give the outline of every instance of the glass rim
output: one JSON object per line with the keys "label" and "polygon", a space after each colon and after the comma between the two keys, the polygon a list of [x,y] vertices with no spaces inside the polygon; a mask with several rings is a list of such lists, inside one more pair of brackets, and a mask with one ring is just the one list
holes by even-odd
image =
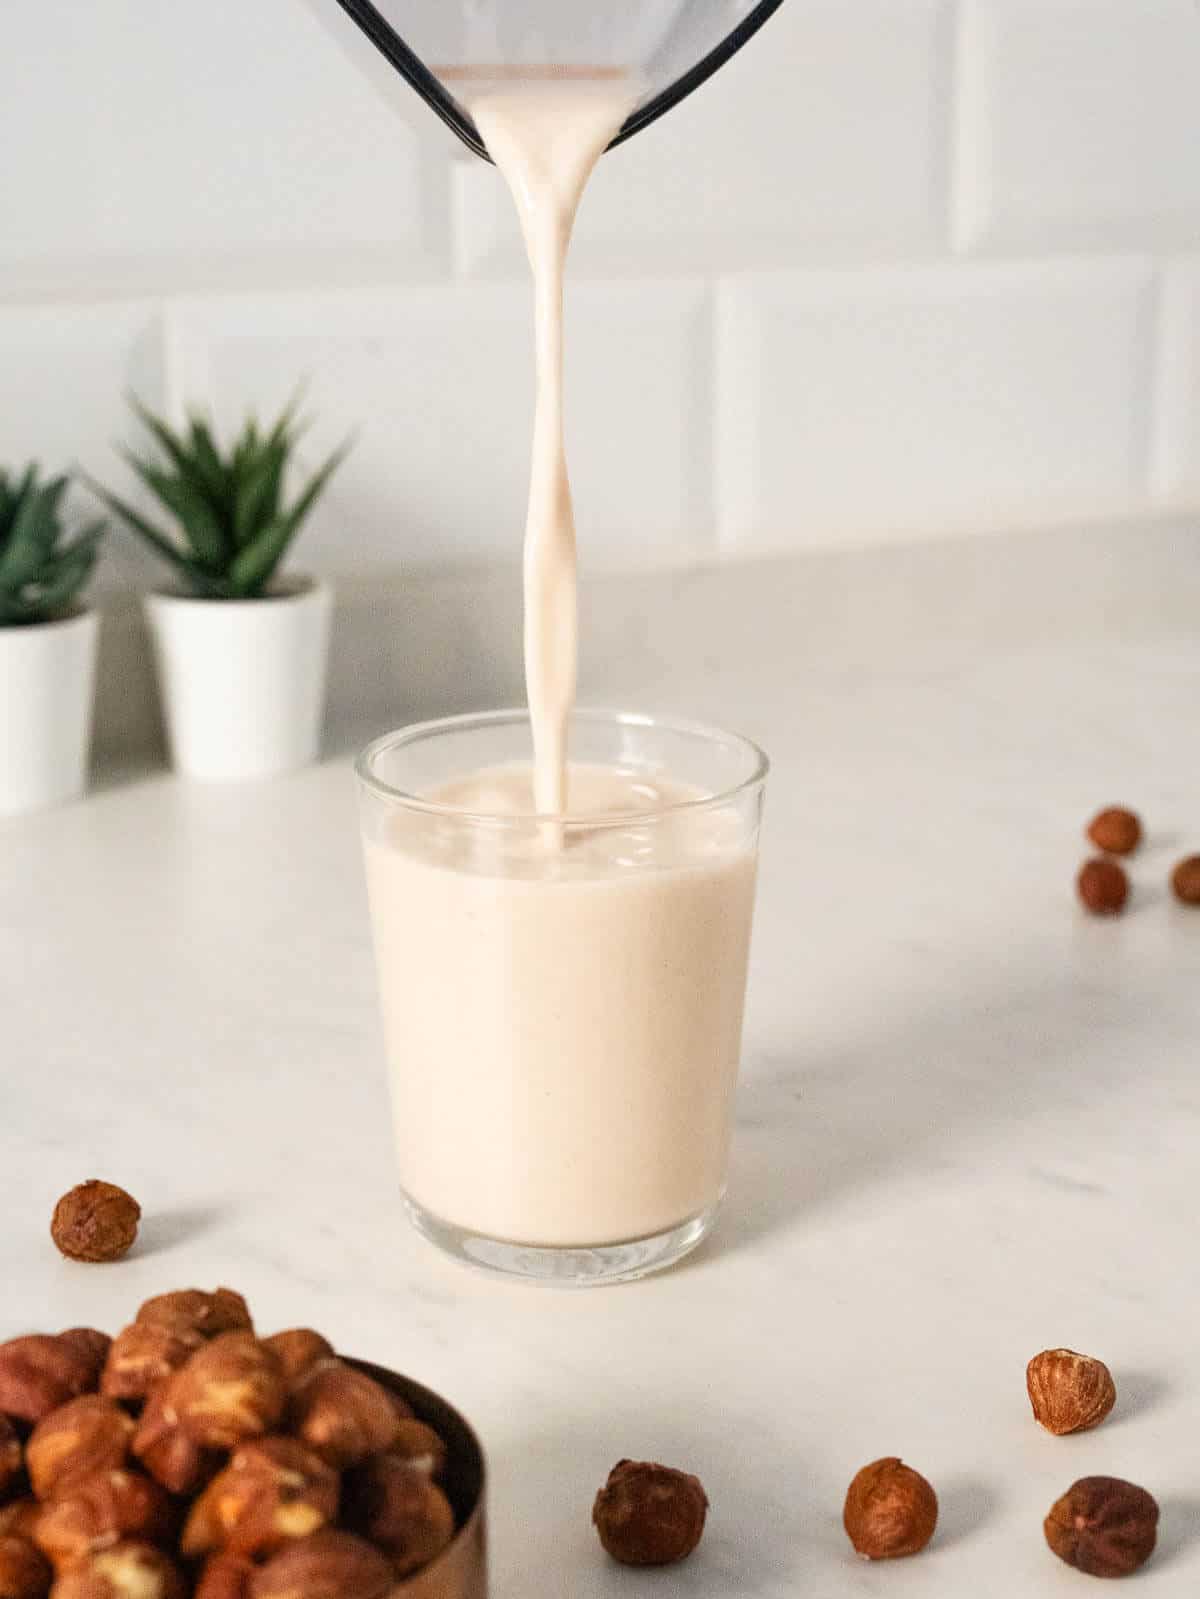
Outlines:
{"label": "glass rim", "polygon": [[386,783],[370,767],[384,753],[447,733],[530,723],[528,709],[508,708],[483,712],[469,712],[421,721],[381,735],[369,742],[355,758],[354,771],[363,788],[408,810],[465,823],[493,825],[523,825],[553,823],[566,827],[613,827],[721,806],[766,783],[771,764],[764,750],[749,738],[702,722],[668,716],[578,706],[571,714],[571,720],[682,734],[705,742],[739,749],[749,758],[752,768],[746,777],[716,792],[634,811],[593,816],[569,812],[480,812],[432,800]]}

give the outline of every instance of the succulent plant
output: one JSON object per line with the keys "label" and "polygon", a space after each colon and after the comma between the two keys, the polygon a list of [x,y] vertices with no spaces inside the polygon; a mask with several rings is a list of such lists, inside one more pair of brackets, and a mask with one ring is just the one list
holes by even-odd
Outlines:
{"label": "succulent plant", "polygon": [[217,599],[241,599],[262,597],[299,529],[349,447],[341,445],[314,474],[290,505],[284,505],[284,478],[302,425],[297,422],[294,406],[289,406],[267,432],[251,416],[228,451],[223,453],[207,421],[195,414],[180,431],[133,399],[134,410],[157,446],[159,459],[145,459],[130,451],[123,452],[130,466],[173,519],[176,531],[169,535],[116,495],[89,479],[93,491],[144,542],[164,560],[195,596]]}
{"label": "succulent plant", "polygon": [[38,466],[31,463],[19,479],[13,480],[0,468],[0,626],[34,624],[54,620],[70,610],[92,571],[105,523],[97,520],[68,540],[59,509],[69,481],[64,475],[42,483]]}

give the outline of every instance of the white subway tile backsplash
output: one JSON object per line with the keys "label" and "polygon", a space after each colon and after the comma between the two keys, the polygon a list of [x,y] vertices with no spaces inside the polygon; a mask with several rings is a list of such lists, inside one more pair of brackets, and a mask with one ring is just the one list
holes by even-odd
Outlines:
{"label": "white subway tile backsplash", "polygon": [[97,281],[106,287],[124,271],[140,280],[149,264],[166,282],[189,281],[231,259],[273,262],[275,275],[287,280],[301,252],[309,270],[338,252],[375,251],[399,265],[431,252],[443,257],[447,241],[438,239],[420,142],[331,42],[310,10],[293,0],[205,0],[202,5],[148,4],[143,0],[88,0],[87,5],[25,4],[0,103],[0,193],[4,194],[5,224],[0,231],[0,286],[39,292],[47,285],[85,297]]}
{"label": "white subway tile backsplash", "polygon": [[[929,252],[943,245],[946,225],[945,130],[948,120],[949,0],[790,0],[734,60],[682,105],[603,159],[585,196],[573,249],[576,265],[589,272],[643,272],[656,263],[688,269],[774,263],[809,253]],[[458,265],[465,272],[520,272],[524,259],[511,203],[497,174],[481,161],[455,163],[453,211]]]}
{"label": "white subway tile backsplash", "polygon": [[1118,244],[1144,249],[1154,240],[1200,240],[1200,12],[1193,0],[964,0],[956,182],[957,236],[964,247],[992,247]]}
{"label": "white subway tile backsplash", "polygon": [[1165,273],[1157,409],[1158,426],[1154,462],[1154,489],[1159,501],[1169,506],[1194,508],[1200,504],[1200,256],[1172,263]]}
{"label": "white subway tile backsplash", "polygon": [[717,378],[721,537],[733,551],[1035,525],[1076,517],[1122,514],[1138,504],[1144,492],[1153,272],[1141,262],[1093,263],[1085,260],[1049,266],[975,265],[833,273],[761,275],[731,280],[721,289]]}
{"label": "white subway tile backsplash", "polygon": [[[319,421],[302,452],[310,468],[337,439],[356,429],[358,442],[305,535],[302,558],[328,570],[518,557],[524,520],[533,393],[531,297],[527,285],[450,286],[330,295],[237,299],[182,306],[172,319],[171,339],[180,371],[207,372],[213,410],[223,428],[235,427],[248,407],[278,408],[304,379],[306,406]],[[567,428],[583,560],[593,562],[658,560],[694,554],[711,544],[710,291],[695,281],[575,285],[568,293]]]}

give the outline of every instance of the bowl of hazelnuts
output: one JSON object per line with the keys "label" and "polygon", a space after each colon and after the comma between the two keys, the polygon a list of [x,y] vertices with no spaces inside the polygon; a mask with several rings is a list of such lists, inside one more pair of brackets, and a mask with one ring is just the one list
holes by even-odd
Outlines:
{"label": "bowl of hazelnuts", "polygon": [[0,1599],[486,1599],[484,1458],[467,1422],[437,1394],[396,1373],[337,1355],[326,1339],[308,1328],[257,1337],[244,1298],[228,1288],[173,1292],[148,1300],[115,1339],[91,1329],[19,1337],[0,1345]]}

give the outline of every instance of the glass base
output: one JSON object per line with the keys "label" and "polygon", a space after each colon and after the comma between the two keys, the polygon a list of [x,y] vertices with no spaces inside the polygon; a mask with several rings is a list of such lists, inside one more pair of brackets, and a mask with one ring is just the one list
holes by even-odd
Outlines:
{"label": "glass base", "polygon": [[574,1288],[603,1286],[632,1281],[672,1266],[697,1247],[710,1232],[719,1214],[721,1201],[667,1231],[648,1237],[611,1245],[583,1247],[521,1245],[477,1235],[436,1218],[405,1194],[404,1200],[412,1224],[422,1237],[459,1262],[498,1276],[557,1287]]}

